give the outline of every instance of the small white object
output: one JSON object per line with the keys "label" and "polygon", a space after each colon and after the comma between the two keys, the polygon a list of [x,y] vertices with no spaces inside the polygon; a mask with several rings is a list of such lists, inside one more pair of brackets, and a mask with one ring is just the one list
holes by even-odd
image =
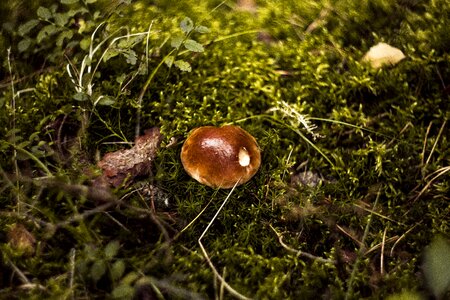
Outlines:
{"label": "small white object", "polygon": [[393,47],[388,44],[380,42],[376,45],[370,48],[368,52],[364,56],[362,59],[363,62],[368,62],[373,68],[377,69],[385,65],[394,65],[396,64],[406,57],[400,49]]}
{"label": "small white object", "polygon": [[239,162],[240,166],[245,167],[249,166],[250,164],[250,156],[246,148],[244,147],[242,147],[239,151],[238,158],[239,156]]}

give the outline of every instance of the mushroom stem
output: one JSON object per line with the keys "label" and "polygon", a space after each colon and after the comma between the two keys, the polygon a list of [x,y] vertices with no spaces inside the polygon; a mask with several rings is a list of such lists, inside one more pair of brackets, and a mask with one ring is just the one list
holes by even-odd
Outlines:
{"label": "mushroom stem", "polygon": [[241,178],[238,179],[223,202],[201,235],[198,240],[199,245],[206,260],[208,264],[213,272],[215,276],[221,283],[229,293],[239,299],[243,299],[247,300],[251,298],[249,298],[241,294],[229,285],[225,280],[219,273],[213,264],[206,250],[201,241],[223,208],[228,201],[231,195],[235,189],[239,184]]}

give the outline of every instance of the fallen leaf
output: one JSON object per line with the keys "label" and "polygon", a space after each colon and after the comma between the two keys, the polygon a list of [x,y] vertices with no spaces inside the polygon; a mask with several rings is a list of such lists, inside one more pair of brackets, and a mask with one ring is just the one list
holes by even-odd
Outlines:
{"label": "fallen leaf", "polygon": [[145,131],[145,134],[136,138],[134,147],[127,149],[122,149],[114,152],[106,153],[98,163],[98,165],[103,171],[102,176],[96,180],[97,183],[101,182],[105,182],[115,187],[125,184],[127,185],[131,183],[134,178],[151,175],[151,168],[161,141],[162,137],[158,128],[154,127]]}
{"label": "fallen leaf", "polygon": [[393,47],[388,44],[384,43],[378,43],[378,44],[370,48],[368,52],[366,53],[362,59],[363,62],[368,62],[373,68],[377,69],[385,65],[394,65],[396,64],[406,57],[400,49]]}

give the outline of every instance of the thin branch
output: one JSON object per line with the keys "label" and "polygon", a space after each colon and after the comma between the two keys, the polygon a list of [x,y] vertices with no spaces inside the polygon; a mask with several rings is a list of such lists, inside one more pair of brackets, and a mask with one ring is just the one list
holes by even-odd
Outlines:
{"label": "thin branch", "polygon": [[316,256],[312,254],[299,250],[294,249],[284,243],[282,234],[276,231],[276,230],[273,226],[269,224],[270,227],[274,232],[277,235],[280,245],[287,250],[293,253],[297,255],[295,256],[301,256],[317,261],[324,263],[329,263],[334,264],[337,262],[334,260],[328,259]]}

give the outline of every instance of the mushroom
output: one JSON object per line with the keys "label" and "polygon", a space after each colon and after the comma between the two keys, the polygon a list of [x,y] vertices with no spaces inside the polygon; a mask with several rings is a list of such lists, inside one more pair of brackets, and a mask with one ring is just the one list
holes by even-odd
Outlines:
{"label": "mushroom", "polygon": [[242,299],[249,299],[237,291],[227,283],[217,270],[211,260],[202,242],[202,240],[237,186],[246,182],[252,178],[259,169],[261,162],[261,157],[259,147],[254,137],[238,126],[227,125],[219,128],[211,126],[199,127],[193,130],[184,143],[181,150],[181,160],[185,170],[192,177],[201,183],[214,188],[218,188],[231,189],[227,196],[199,238],[198,242],[204,256],[215,276],[219,280],[226,290],[236,297]]}
{"label": "mushroom", "polygon": [[219,188],[228,189],[245,183],[251,179],[259,169],[261,161],[261,157],[259,147],[254,137],[240,127],[231,125],[226,125],[221,127],[207,126],[199,127],[193,130],[183,145],[181,152],[181,160],[184,168],[189,175],[199,182],[213,188]]}

